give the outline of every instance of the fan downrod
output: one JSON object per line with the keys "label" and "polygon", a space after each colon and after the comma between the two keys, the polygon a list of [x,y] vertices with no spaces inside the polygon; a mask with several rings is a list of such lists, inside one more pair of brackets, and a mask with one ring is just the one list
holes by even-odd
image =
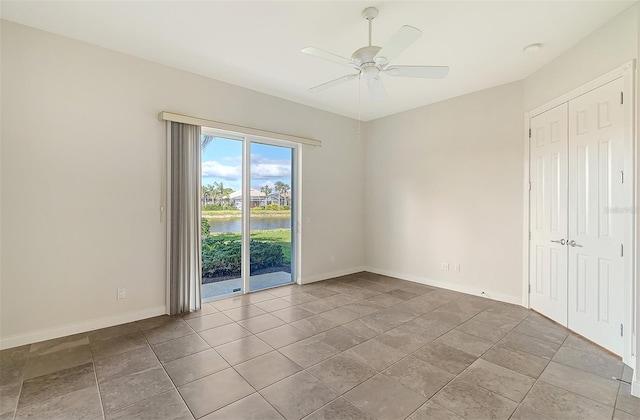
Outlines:
{"label": "fan downrod", "polygon": [[363,10],[362,14],[364,18],[368,21],[369,35],[368,39],[369,43],[369,46],[372,46],[372,22],[378,15],[378,9],[374,7],[368,7]]}

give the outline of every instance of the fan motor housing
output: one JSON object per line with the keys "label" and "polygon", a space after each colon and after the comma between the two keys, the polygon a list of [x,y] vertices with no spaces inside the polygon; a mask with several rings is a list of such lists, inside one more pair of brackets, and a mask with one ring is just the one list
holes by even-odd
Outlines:
{"label": "fan motor housing", "polygon": [[354,52],[352,56],[352,60],[356,63],[361,66],[367,63],[375,63],[374,57],[375,57],[377,53],[381,50],[381,47],[375,46],[367,46],[361,48]]}

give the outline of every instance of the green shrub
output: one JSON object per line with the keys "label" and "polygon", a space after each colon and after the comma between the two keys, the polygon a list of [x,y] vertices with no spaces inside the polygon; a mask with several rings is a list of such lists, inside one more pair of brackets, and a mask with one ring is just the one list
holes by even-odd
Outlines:
{"label": "green shrub", "polygon": [[207,219],[205,218],[201,218],[201,235],[204,237],[210,234],[210,225]]}
{"label": "green shrub", "polygon": [[290,206],[279,206],[276,204],[270,204],[266,206],[266,210],[264,206],[260,206],[252,207],[251,210],[253,212],[277,211],[283,211],[290,210]]}
{"label": "green shrub", "polygon": [[283,264],[284,257],[283,255],[282,248],[276,244],[265,242],[261,242],[254,240],[250,240],[250,263],[252,271],[270,267],[279,266]]}
{"label": "green shrub", "polygon": [[[222,237],[209,236],[203,237],[202,244],[202,277],[214,277],[224,275],[240,275],[241,271],[241,262],[242,248],[240,240],[229,240]],[[276,244],[251,240],[250,243],[251,250],[250,263],[251,271],[277,266],[283,265],[284,261],[284,256],[281,247]]]}
{"label": "green shrub", "polygon": [[237,209],[233,206],[229,205],[225,203],[226,204],[220,205],[222,204],[211,204],[203,205],[202,208],[203,211],[207,211],[228,210],[233,210]]}

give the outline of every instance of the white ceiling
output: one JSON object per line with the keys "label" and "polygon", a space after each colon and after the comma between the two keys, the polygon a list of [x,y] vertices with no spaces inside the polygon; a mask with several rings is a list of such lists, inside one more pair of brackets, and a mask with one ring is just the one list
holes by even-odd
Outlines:
{"label": "white ceiling", "polygon": [[[0,2],[2,18],[122,52],[347,116],[366,121],[524,78],[561,54],[587,35],[634,3],[634,1],[440,1],[206,1],[4,1]],[[394,60],[393,65],[448,65],[452,69],[445,80],[410,79],[383,76],[389,99],[382,102],[371,102],[364,83],[359,101],[359,82],[354,81],[317,93],[308,92],[308,88],[350,73],[350,68],[302,54],[300,50],[306,46],[314,46],[349,58],[356,49],[367,44],[367,22],[361,16],[362,8],[374,5],[381,12],[373,24],[373,44],[381,46],[403,25],[411,25],[423,30],[423,36]],[[534,54],[525,54],[522,49],[530,43],[543,43],[545,48]]]}

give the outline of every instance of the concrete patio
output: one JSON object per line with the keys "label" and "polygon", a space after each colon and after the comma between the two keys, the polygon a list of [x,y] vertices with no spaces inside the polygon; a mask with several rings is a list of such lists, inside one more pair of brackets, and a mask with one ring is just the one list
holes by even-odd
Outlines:
{"label": "concrete patio", "polygon": [[[278,272],[250,276],[250,291],[253,291],[285,284],[293,282],[291,273],[282,271]],[[234,290],[241,289],[241,278],[236,278],[202,285],[202,300],[208,300],[234,293]]]}

